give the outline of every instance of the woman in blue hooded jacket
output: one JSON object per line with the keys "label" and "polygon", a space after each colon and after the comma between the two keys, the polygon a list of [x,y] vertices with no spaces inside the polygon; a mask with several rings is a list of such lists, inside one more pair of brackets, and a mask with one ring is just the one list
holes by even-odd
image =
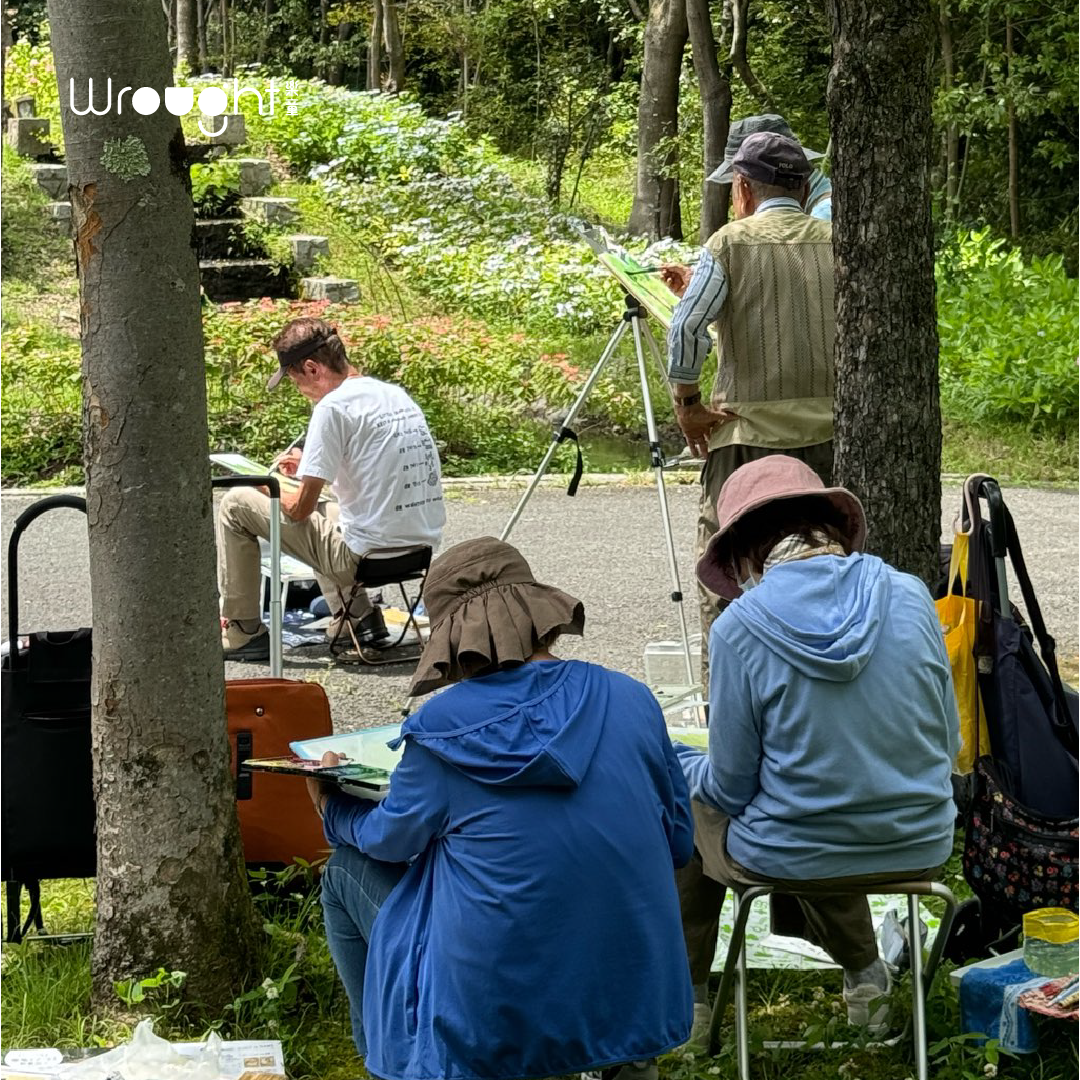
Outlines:
{"label": "woman in blue hooded jacket", "polygon": [[485,538],[452,547],[432,565],[424,593],[432,631],[409,693],[416,695],[453,683],[404,722],[399,741],[405,747],[385,800],[377,805],[311,786],[333,852],[323,877],[323,906],[330,949],[349,996],[355,1043],[371,1074],[388,1080],[516,1080],[619,1066],[620,1079],[655,1076],[654,1057],[686,1041],[693,1003],[673,871],[691,856],[693,830],[686,784],[655,699],[643,684],[595,665],[557,659],[549,650],[560,633],[583,633],[583,605],[555,588],[536,583],[525,559],[508,544]]}
{"label": "woman in blue hooded jacket", "polygon": [[[826,488],[812,468],[788,455],[774,454],[738,468],[724,484],[717,505],[719,527],[696,569],[703,586],[730,602],[710,629],[709,752],[678,748],[693,799],[697,851],[682,883],[699,874],[715,882],[711,919],[722,902],[725,884],[764,882],[812,882],[824,895],[811,899],[774,896],[774,929],[821,944],[843,969],[848,1021],[879,1034],[886,1027],[891,980],[878,954],[866,896],[844,892],[844,885],[930,877],[950,855],[953,841],[952,763],[959,749],[959,718],[942,631],[928,590],[920,580],[860,551],[867,530],[860,500],[844,488]],[[688,903],[683,912],[688,945],[702,954],[690,959],[699,998],[716,942],[702,930],[711,914]],[[708,1021],[703,1007],[694,1030]]]}

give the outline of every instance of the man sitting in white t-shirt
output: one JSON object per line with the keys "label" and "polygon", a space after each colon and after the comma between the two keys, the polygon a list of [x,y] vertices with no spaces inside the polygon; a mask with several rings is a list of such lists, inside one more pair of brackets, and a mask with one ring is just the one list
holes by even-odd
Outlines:
{"label": "man sitting in white t-shirt", "polygon": [[[326,635],[335,639],[347,616],[360,644],[376,644],[389,636],[382,616],[361,587],[350,600],[359,558],[371,549],[439,544],[445,517],[438,453],[423,414],[403,389],[360,374],[350,362],[335,328],[318,319],[300,318],[288,323],[273,343],[281,366],[266,384],[272,390],[286,374],[303,396],[315,403],[302,450],[291,449],[275,462],[279,472],[300,479],[299,493],[282,495],[281,549],[311,566],[334,615]],[[218,571],[221,602],[223,647],[226,659],[265,660],[269,657],[269,635],[261,620],[259,538],[269,537],[269,498],[254,488],[231,489],[222,500],[218,520]],[[338,502],[319,501],[325,483],[332,483]]]}

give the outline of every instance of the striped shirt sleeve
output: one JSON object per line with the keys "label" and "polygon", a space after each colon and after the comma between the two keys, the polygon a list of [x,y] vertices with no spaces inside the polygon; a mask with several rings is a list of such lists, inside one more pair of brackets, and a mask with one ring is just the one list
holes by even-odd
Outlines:
{"label": "striped shirt sleeve", "polygon": [[708,251],[703,249],[685,293],[676,306],[668,334],[669,380],[678,383],[693,383],[699,380],[702,366],[713,344],[707,329],[718,317],[727,294],[728,286],[723,269]]}

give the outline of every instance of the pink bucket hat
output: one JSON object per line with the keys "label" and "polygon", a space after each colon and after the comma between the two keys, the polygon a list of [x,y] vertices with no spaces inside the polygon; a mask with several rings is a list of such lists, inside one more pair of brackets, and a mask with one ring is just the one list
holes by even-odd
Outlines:
{"label": "pink bucket hat", "polygon": [[711,539],[696,568],[698,578],[705,587],[725,599],[732,600],[741,595],[737,578],[737,569],[731,561],[729,532],[736,521],[776,500],[812,496],[825,498],[844,516],[846,536],[853,551],[862,550],[866,535],[866,519],[862,505],[856,496],[843,487],[826,488],[818,475],[805,463],[789,455],[773,454],[739,467],[723,484],[717,503],[718,530]]}

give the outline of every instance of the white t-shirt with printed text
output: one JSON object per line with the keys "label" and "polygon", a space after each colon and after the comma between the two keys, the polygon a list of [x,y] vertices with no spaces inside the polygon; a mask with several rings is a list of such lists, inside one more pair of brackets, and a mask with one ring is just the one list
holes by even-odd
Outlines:
{"label": "white t-shirt with printed text", "polygon": [[358,554],[377,548],[424,544],[438,548],[445,519],[439,455],[422,412],[402,388],[367,376],[350,377],[314,405],[297,476],[319,478],[331,483],[340,505],[339,526],[348,547]]}

